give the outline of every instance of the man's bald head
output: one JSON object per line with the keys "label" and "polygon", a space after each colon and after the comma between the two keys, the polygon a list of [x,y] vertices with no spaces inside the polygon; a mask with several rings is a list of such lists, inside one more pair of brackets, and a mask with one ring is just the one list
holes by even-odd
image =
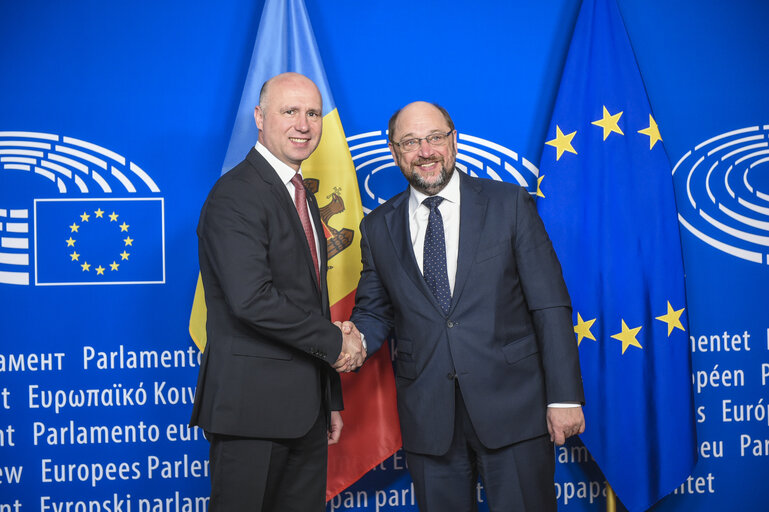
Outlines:
{"label": "man's bald head", "polygon": [[304,75],[294,72],[286,72],[275,76],[267,80],[263,85],[260,91],[259,98],[259,105],[264,106],[269,100],[270,91],[273,87],[278,88],[282,86],[287,86],[301,84],[313,87],[320,97],[320,93],[315,83]]}
{"label": "man's bald head", "polygon": [[421,101],[415,101],[403,107],[395,112],[391,117],[388,124],[388,134],[390,142],[395,141],[394,136],[396,129],[396,125],[399,117],[402,112],[410,110],[424,110],[431,107],[437,110],[444,118],[450,130],[454,131],[454,123],[446,109],[440,105],[436,103]]}

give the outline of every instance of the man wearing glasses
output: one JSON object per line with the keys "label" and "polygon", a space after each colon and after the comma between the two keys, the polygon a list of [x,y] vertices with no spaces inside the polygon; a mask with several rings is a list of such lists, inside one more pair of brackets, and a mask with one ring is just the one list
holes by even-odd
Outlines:
{"label": "man wearing glasses", "polygon": [[420,511],[437,512],[476,510],[476,482],[480,472],[491,512],[514,510],[555,511],[553,442],[562,445],[567,437],[584,432],[583,393],[569,298],[559,263],[529,193],[518,185],[475,178],[456,171],[457,133],[447,111],[434,103],[414,102],[395,113],[389,123],[390,153],[411,186],[368,215],[361,224],[363,268],[351,321],[344,329],[362,331],[372,354],[381,346],[392,329],[397,342],[396,376],[399,413],[404,445]]}

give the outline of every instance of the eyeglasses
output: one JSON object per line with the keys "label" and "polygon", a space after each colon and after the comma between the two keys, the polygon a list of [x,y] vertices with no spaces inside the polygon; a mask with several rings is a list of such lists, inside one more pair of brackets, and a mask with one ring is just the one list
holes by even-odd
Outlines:
{"label": "eyeglasses", "polygon": [[399,142],[392,142],[404,152],[411,152],[417,150],[420,146],[423,139],[431,146],[436,147],[443,146],[447,143],[449,135],[455,130],[451,130],[445,133],[440,132],[431,134],[423,138],[411,138],[403,140]]}

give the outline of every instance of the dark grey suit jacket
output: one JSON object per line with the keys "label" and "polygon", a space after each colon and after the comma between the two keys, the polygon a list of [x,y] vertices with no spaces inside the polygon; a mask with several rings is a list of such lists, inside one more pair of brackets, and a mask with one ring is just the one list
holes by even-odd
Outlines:
{"label": "dark grey suit jacket", "polygon": [[[343,409],[339,375],[330,366],[341,353],[342,334],[330,321],[329,302],[326,284],[327,263],[325,237],[319,232],[321,284],[317,282],[309,248],[296,209],[286,188],[274,170],[256,150],[252,149],[245,160],[218,180],[203,206],[198,227],[200,268],[207,306],[207,342],[200,369],[191,422],[212,433],[252,437],[293,438],[304,435],[314,423],[322,405],[327,411]],[[308,192],[307,197],[314,223],[320,230],[321,223],[314,195]]]}
{"label": "dark grey suit jacket", "polygon": [[530,194],[517,185],[470,177],[460,172],[460,232],[456,279],[450,311],[445,314],[425,283],[414,257],[408,222],[408,189],[370,213],[361,223],[363,268],[352,319],[366,338],[371,354],[382,345],[392,327],[397,343],[396,379],[399,413],[405,450],[439,456],[448,450],[453,431],[455,378],[458,382],[474,427],[483,445],[493,449],[546,434],[546,404],[584,400],[569,298],[559,263]]}

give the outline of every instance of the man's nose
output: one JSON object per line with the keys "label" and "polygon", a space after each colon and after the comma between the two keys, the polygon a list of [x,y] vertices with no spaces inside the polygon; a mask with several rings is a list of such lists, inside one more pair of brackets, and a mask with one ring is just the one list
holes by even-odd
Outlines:
{"label": "man's nose", "polygon": [[423,157],[427,157],[432,155],[433,153],[433,147],[428,143],[426,139],[423,139],[419,141],[420,146],[419,147],[419,155]]}
{"label": "man's nose", "polygon": [[306,116],[305,115],[302,115],[298,116],[294,125],[295,129],[300,132],[305,132],[309,130],[309,123]]}

